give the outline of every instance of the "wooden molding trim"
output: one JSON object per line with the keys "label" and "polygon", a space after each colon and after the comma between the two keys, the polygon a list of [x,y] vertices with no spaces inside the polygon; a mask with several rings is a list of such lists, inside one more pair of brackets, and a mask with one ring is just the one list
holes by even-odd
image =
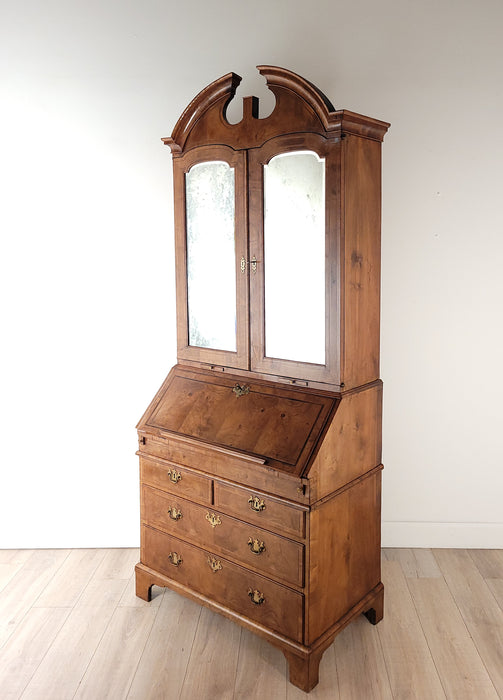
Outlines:
{"label": "wooden molding trim", "polygon": [[201,91],[188,105],[178,120],[173,130],[171,137],[162,138],[163,143],[171,148],[172,153],[179,153],[183,152],[185,143],[189,134],[194,126],[205,114],[209,110],[218,109],[222,109],[222,116],[228,103],[234,96],[237,88],[241,81],[241,76],[231,72],[214,81]]}
{"label": "wooden molding trim", "polygon": [[268,87],[275,95],[276,103],[274,110],[268,117],[260,119],[258,115],[258,101],[256,97],[244,97],[243,102],[243,119],[235,125],[226,120],[226,109],[241,81],[241,76],[231,72],[212,82],[193,99],[181,115],[170,137],[162,138],[163,143],[169,146],[174,156],[180,155],[188,150],[199,146],[225,143],[237,150],[260,147],[268,140],[279,135],[310,132],[319,133],[332,138],[340,138],[345,132],[381,142],[390,124],[345,110],[335,110],[329,99],[309,81],[290,71],[277,66],[257,66],[260,74],[264,76]]}

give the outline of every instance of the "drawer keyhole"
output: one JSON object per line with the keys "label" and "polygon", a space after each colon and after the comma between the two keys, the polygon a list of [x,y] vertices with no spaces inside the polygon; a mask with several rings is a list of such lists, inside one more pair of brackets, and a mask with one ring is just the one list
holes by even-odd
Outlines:
{"label": "drawer keyhole", "polygon": [[211,516],[209,512],[205,515],[206,519],[212,526],[214,528],[218,525],[222,524],[222,520],[221,522],[220,516],[215,515],[215,513],[211,513]]}

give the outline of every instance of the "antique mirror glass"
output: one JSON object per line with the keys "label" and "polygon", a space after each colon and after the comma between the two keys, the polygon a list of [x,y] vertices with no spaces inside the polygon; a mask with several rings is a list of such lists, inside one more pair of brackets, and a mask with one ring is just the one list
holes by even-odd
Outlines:
{"label": "antique mirror glass", "polygon": [[273,158],[264,167],[264,264],[265,286],[265,355],[269,357],[320,364],[325,364],[325,161],[314,152],[304,151],[281,154]]}
{"label": "antique mirror glass", "polygon": [[224,162],[212,161],[194,165],[186,175],[185,183],[186,195],[187,267],[189,345],[231,351],[236,351],[235,211],[235,200],[234,169]]}

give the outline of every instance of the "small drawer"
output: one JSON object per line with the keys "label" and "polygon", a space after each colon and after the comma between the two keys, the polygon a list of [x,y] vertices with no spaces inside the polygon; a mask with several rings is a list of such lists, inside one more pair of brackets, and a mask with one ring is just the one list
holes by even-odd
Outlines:
{"label": "small drawer", "polygon": [[143,485],[142,492],[142,518],[145,523],[200,546],[209,548],[263,574],[292,585],[302,586],[304,581],[304,545],[267,531],[210,508],[202,506],[181,498],[177,498]]}
{"label": "small drawer", "polygon": [[305,509],[285,502],[281,500],[259,492],[221,482],[214,481],[214,503],[215,507],[225,512],[255,524],[263,528],[287,535],[301,538],[305,537]]}
{"label": "small drawer", "polygon": [[211,504],[212,500],[212,480],[191,470],[172,463],[162,462],[151,460],[140,456],[140,468],[141,482],[148,485],[177,495],[188,496],[193,499],[200,502]]}
{"label": "small drawer", "polygon": [[298,642],[302,642],[302,629],[303,595],[222,558],[213,551],[193,546],[175,537],[146,526],[142,526],[142,563],[169,578],[191,588],[205,596],[234,611]]}

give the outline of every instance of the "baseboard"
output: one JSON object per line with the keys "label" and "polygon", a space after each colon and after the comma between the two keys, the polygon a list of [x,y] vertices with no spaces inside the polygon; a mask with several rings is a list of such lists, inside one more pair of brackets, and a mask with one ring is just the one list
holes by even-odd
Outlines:
{"label": "baseboard", "polygon": [[441,548],[472,548],[503,549],[503,523],[454,523],[432,522],[382,522],[382,547]]}

